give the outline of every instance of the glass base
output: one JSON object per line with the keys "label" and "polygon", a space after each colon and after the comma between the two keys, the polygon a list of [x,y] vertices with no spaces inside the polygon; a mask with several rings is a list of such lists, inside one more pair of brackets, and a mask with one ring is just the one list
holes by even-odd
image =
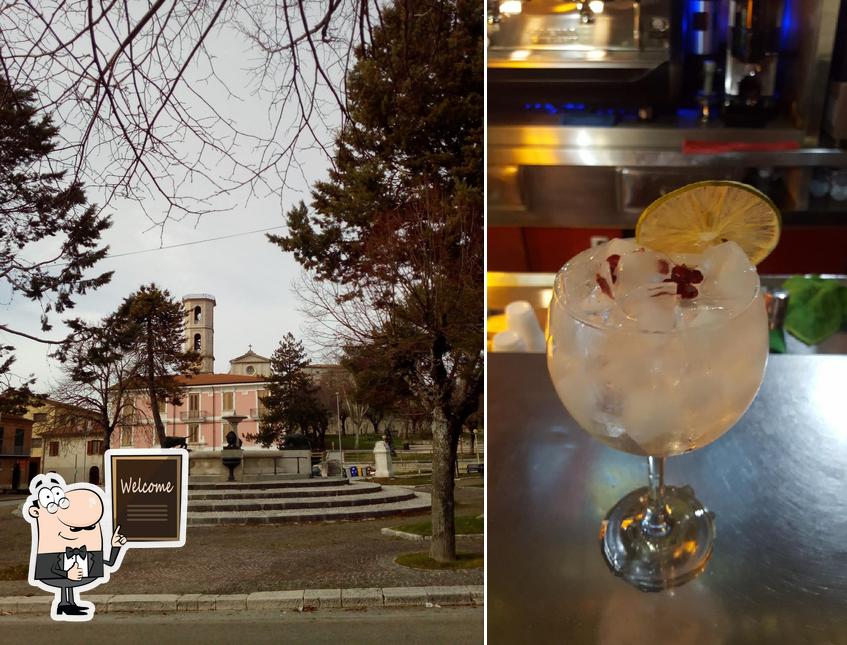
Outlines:
{"label": "glass base", "polygon": [[601,529],[601,547],[608,566],[617,575],[644,591],[657,591],[684,584],[703,571],[711,555],[715,536],[714,515],[699,502],[689,486],[681,487],[665,486],[663,497],[667,521],[664,533],[651,530],[643,524],[647,503],[648,488],[642,488],[629,493],[610,510]]}

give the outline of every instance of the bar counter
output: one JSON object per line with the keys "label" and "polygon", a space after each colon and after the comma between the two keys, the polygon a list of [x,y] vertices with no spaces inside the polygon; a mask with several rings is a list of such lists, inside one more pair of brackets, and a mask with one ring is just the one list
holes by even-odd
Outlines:
{"label": "bar counter", "polygon": [[610,573],[601,554],[598,533],[606,512],[629,491],[646,485],[646,459],[610,449],[580,429],[559,401],[548,376],[544,355],[488,354],[488,465],[487,552],[488,636],[491,643],[705,644],[740,643],[847,644],[847,355],[771,355],[759,395],[737,425],[710,446],[666,461],[666,484],[692,486],[700,500],[716,515],[717,536],[713,555],[704,573],[684,586],[656,593],[641,592]]}

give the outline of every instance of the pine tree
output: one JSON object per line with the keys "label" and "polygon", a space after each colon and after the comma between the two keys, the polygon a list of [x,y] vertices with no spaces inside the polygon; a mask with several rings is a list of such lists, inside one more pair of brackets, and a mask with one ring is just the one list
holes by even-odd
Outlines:
{"label": "pine tree", "polygon": [[287,214],[288,236],[267,236],[319,278],[351,285],[381,273],[381,265],[373,261],[369,239],[386,215],[393,213],[429,190],[450,196],[462,194],[482,204],[483,176],[483,38],[482,3],[477,0],[398,0],[383,11],[381,25],[374,29],[371,42],[356,50],[357,61],[347,79],[348,118],[335,143],[334,165],[327,181],[317,183],[313,192],[313,213],[302,204]]}
{"label": "pine tree", "polygon": [[302,343],[289,332],[284,337],[271,357],[271,373],[269,377],[268,394],[262,399],[265,409],[256,435],[251,437],[266,447],[275,444],[282,448],[287,437],[299,432],[304,435],[312,435],[314,439],[313,448],[323,448],[324,438],[328,425],[328,413],[316,396],[318,389],[306,371],[311,363]]}
{"label": "pine tree", "polygon": [[127,339],[126,350],[135,353],[138,359],[137,381],[141,383],[147,394],[159,444],[163,446],[166,434],[159,407],[163,402],[181,405],[184,389],[173,376],[197,374],[199,354],[184,349],[185,342],[184,333],[185,314],[182,304],[173,298],[168,290],[163,291],[152,283],[140,288],[125,299],[113,316],[114,323],[122,328],[121,335]]}
{"label": "pine tree", "polygon": [[[102,233],[110,226],[109,218],[98,215],[95,206],[87,204],[83,187],[78,181],[66,182],[66,173],[55,169],[51,163],[57,144],[58,130],[47,116],[38,116],[34,91],[13,88],[0,72],[0,290],[17,294],[42,306],[41,328],[45,333],[52,328],[47,315],[53,311],[60,313],[74,306],[74,298],[108,283],[112,272],[91,276],[87,272],[107,254],[107,247],[98,247]],[[14,346],[0,343],[0,412],[12,412],[26,402],[32,381],[17,387],[7,380],[14,360]],[[47,344],[50,340],[11,328],[0,321],[0,331]],[[59,249],[44,258],[44,251],[52,247]]]}

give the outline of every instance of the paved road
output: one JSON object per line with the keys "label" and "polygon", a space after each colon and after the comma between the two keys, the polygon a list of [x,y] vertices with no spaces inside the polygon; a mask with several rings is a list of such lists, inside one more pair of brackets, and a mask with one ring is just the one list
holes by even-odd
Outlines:
{"label": "paved road", "polygon": [[57,623],[43,617],[0,617],[0,634],[4,643],[82,643],[89,645],[121,643],[155,643],[159,645],[176,642],[182,645],[193,643],[256,643],[273,642],[344,645],[379,643],[400,643],[404,645],[473,644],[483,643],[483,608],[436,608],[356,611],[322,611],[311,613],[290,612],[278,614],[251,612],[217,612],[205,614],[97,614],[91,623]]}

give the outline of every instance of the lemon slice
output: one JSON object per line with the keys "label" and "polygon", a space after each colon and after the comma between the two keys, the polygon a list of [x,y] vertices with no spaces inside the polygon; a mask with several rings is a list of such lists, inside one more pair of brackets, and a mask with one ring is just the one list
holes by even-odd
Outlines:
{"label": "lemon slice", "polygon": [[779,211],[768,197],[749,185],[731,181],[703,181],[684,186],[657,199],[643,211],[636,225],[636,239],[639,244],[666,254],[689,253],[702,253],[709,247],[728,241],[734,241],[744,250],[753,265],[758,264],[768,256],[777,244],[780,236],[781,220]]}

